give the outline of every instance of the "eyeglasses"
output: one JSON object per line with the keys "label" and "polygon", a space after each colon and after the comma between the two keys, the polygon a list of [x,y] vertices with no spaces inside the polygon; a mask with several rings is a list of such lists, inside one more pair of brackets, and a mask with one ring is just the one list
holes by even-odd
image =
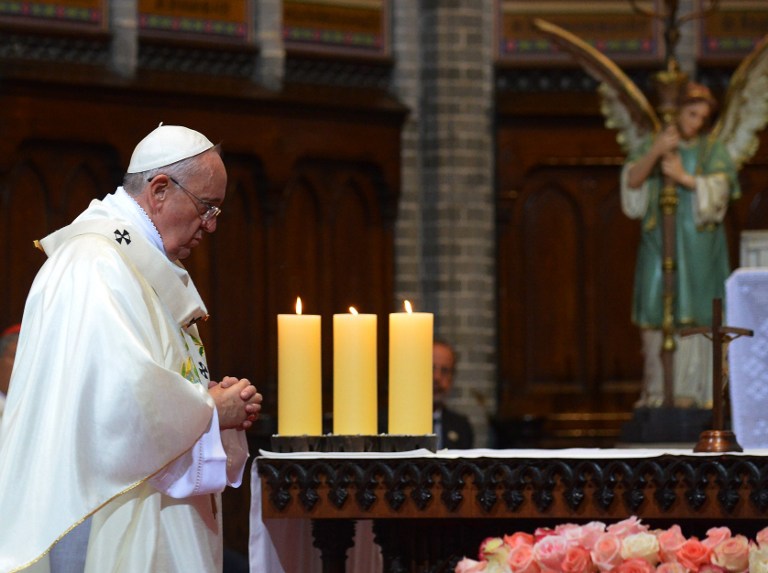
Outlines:
{"label": "eyeglasses", "polygon": [[[192,198],[201,204],[206,208],[206,211],[198,215],[203,222],[208,222],[221,214],[221,210],[219,207],[201,199],[183,186],[181,183],[177,181],[174,177],[168,176],[169,179],[177,186]],[[148,181],[152,181],[151,177]]]}
{"label": "eyeglasses", "polygon": [[183,186],[173,177],[169,176],[169,179],[176,185],[191,197],[203,205],[206,209],[206,211],[199,215],[203,222],[207,222],[220,215],[222,210],[219,207],[201,199]]}

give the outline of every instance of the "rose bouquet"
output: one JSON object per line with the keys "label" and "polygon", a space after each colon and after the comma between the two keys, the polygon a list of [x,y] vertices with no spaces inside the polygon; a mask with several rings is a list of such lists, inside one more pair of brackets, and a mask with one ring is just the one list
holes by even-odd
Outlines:
{"label": "rose bouquet", "polygon": [[591,522],[584,525],[564,524],[553,528],[539,528],[532,534],[519,532],[501,537],[489,538],[482,542],[479,551],[479,560],[464,558],[457,565],[455,573],[740,573],[768,573],[768,526],[758,533],[754,541],[742,535],[733,535],[728,527],[718,527],[708,530],[705,538],[685,537],[677,524],[667,529],[652,530],[635,516],[607,526],[600,522]]}

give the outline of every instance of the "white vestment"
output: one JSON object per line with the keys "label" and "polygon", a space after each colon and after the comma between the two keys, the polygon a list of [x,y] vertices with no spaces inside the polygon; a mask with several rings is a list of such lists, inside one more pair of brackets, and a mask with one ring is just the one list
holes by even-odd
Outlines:
{"label": "white vestment", "polygon": [[206,310],[187,272],[167,258],[142,222],[124,209],[127,195],[121,190],[102,201],[96,201],[73,223],[41,241],[48,258],[35,279],[27,299],[13,377],[0,432],[0,571],[45,571],[51,546],[90,516],[91,524],[85,572],[220,572],[222,556],[220,493],[227,484],[239,486],[248,453],[244,433],[231,430],[219,432],[215,406],[207,390],[209,379],[205,356],[194,322],[206,316]]}

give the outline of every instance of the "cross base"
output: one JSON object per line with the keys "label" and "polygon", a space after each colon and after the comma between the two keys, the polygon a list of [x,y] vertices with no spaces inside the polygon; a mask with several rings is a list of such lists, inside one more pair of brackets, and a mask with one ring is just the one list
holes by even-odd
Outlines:
{"label": "cross base", "polygon": [[729,430],[709,430],[701,433],[699,440],[694,449],[694,452],[716,453],[721,452],[743,452],[742,448],[737,442],[735,434]]}

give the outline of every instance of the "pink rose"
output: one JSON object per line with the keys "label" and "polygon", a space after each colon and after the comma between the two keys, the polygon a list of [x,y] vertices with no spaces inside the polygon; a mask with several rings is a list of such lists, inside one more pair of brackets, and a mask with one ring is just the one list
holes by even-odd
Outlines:
{"label": "pink rose", "polygon": [[609,533],[603,533],[597,540],[591,552],[591,556],[594,564],[598,567],[600,571],[610,571],[622,562],[621,551],[621,540],[617,535]]}
{"label": "pink rose", "polygon": [[533,548],[534,558],[537,563],[545,573],[561,573],[561,565],[565,557],[568,546],[568,542],[564,537],[557,535],[547,535],[535,543]]}
{"label": "pink rose", "polygon": [[561,568],[562,573],[590,573],[596,570],[588,551],[584,548],[580,546],[569,546],[566,551],[565,557],[562,563]]}
{"label": "pink rose", "polygon": [[641,520],[635,516],[631,516],[631,517],[616,523],[608,526],[606,530],[608,532],[616,535],[623,539],[625,536],[648,531],[649,527],[641,523]]}
{"label": "pink rose", "polygon": [[677,552],[682,546],[686,539],[681,530],[680,525],[674,525],[667,530],[662,530],[656,533],[659,545],[661,561],[666,562],[675,561]]}
{"label": "pink rose", "polygon": [[715,528],[710,528],[707,532],[707,537],[701,542],[712,550],[718,545],[724,541],[731,538],[732,536],[730,529],[726,527],[719,527]]}
{"label": "pink rose", "polygon": [[555,529],[556,534],[563,536],[573,545],[578,545],[590,551],[593,547],[598,537],[605,532],[605,524],[598,522],[591,522],[584,525],[568,524],[557,526]]}
{"label": "pink rose", "polygon": [[728,573],[728,570],[722,567],[712,564],[705,564],[698,569],[697,573]]}
{"label": "pink rose", "polygon": [[563,537],[568,540],[569,544],[578,544],[578,542],[581,537],[581,526],[573,523],[557,525],[554,530],[555,534]]}
{"label": "pink rose", "polygon": [[480,562],[467,558],[463,558],[457,565],[455,569],[455,573],[476,573],[480,572],[485,571],[487,563],[485,562]]}
{"label": "pink rose", "polygon": [[656,573],[689,573],[689,570],[682,565],[678,563],[674,562],[660,564],[656,569]]}
{"label": "pink rose", "polygon": [[759,546],[764,546],[768,547],[768,526],[759,531],[756,536],[756,540]]}
{"label": "pink rose", "polygon": [[509,553],[507,560],[507,564],[510,569],[510,573],[540,573],[540,568],[534,559],[533,546],[525,544],[519,544],[513,547]]}
{"label": "pink rose", "polygon": [[580,545],[589,551],[593,549],[596,542],[605,532],[606,528],[605,523],[594,521],[586,524],[581,527],[581,536]]}
{"label": "pink rose", "polygon": [[625,561],[616,568],[612,570],[612,573],[655,573],[656,568],[644,559],[638,558],[634,558]]}
{"label": "pink rose", "polygon": [[702,565],[710,563],[711,550],[695,537],[685,541],[676,554],[677,561],[689,569],[696,571]]}
{"label": "pink rose", "polygon": [[553,529],[540,527],[535,530],[533,535],[534,537],[534,543],[545,537],[552,535],[557,535]]}
{"label": "pink rose", "polygon": [[725,540],[714,548],[711,560],[713,564],[721,566],[728,571],[740,573],[748,569],[749,561],[749,541],[744,535],[737,535],[736,536]]}
{"label": "pink rose", "polygon": [[519,545],[524,545],[533,546],[534,542],[534,536],[530,534],[521,532],[516,532],[511,535],[506,535],[502,538],[505,544],[512,548],[516,547]]}

